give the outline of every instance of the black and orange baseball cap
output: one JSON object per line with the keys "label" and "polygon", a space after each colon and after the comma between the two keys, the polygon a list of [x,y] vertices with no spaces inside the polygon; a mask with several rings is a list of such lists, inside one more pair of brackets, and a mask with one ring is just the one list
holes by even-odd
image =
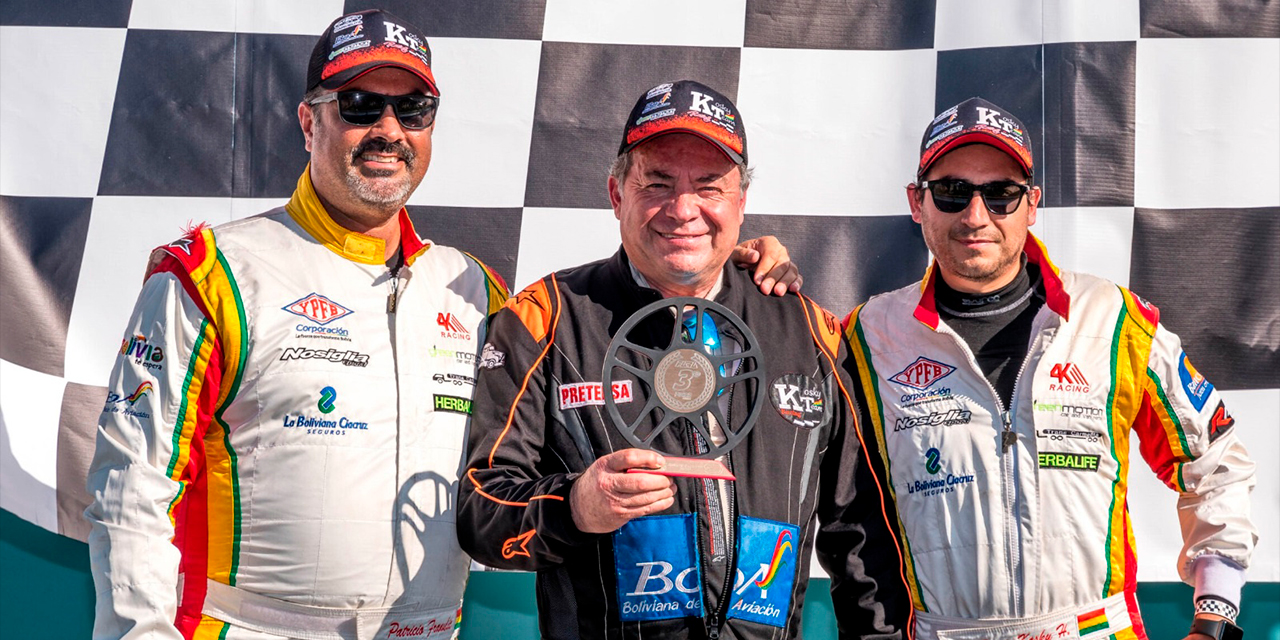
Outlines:
{"label": "black and orange baseball cap", "polygon": [[640,96],[627,119],[618,155],[622,155],[644,142],[660,135],[678,132],[695,134],[714,144],[734,162],[743,165],[747,164],[747,151],[745,130],[740,114],[732,101],[714,89],[692,80],[681,80],[657,85]]}
{"label": "black and orange baseball cap", "polygon": [[390,66],[401,68],[418,76],[427,84],[431,93],[440,95],[431,68],[431,53],[426,39],[418,28],[386,11],[374,9],[344,15],[329,25],[316,44],[311,55],[307,72],[307,92],[319,87],[330,90],[337,90],[364,74],[381,67]]}
{"label": "black and orange baseball cap", "polygon": [[943,155],[958,147],[974,143],[987,144],[1006,152],[1021,166],[1029,178],[1034,177],[1033,160],[1029,132],[1019,119],[1007,110],[979,97],[972,97],[938,114],[925,130],[922,140],[917,180],[921,179],[932,164]]}

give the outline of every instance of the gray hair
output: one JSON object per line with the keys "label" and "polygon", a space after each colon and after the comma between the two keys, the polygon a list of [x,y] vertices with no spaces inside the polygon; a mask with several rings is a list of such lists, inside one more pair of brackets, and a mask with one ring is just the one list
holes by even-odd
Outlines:
{"label": "gray hair", "polygon": [[330,91],[320,86],[316,86],[304,94],[301,99],[302,102],[311,106],[312,101],[326,94],[330,93]]}
{"label": "gray hair", "polygon": [[[609,175],[620,183],[623,182],[633,163],[632,152],[633,154],[634,148],[624,153],[619,155],[613,160],[609,169]],[[740,191],[745,192],[749,187],[753,177],[754,169],[743,164],[736,164],[739,174],[739,187]]]}

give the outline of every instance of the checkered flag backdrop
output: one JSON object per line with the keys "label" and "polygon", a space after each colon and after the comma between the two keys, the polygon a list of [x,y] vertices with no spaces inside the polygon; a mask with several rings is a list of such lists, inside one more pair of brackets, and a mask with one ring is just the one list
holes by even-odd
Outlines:
{"label": "checkered flag backdrop", "polygon": [[[1280,376],[1280,3],[1257,0],[844,0],[610,0],[387,0],[382,6],[422,27],[430,39],[443,96],[431,169],[408,208],[425,237],[474,252],[518,288],[547,272],[610,255],[620,239],[605,192],[605,175],[634,96],[661,81],[698,78],[736,100],[748,128],[756,171],[743,235],[779,235],[803,268],[808,293],[840,315],[870,295],[918,280],[929,258],[901,187],[912,178],[921,130],[935,112],[978,94],[1019,114],[1032,136],[1045,201],[1035,228],[1060,266],[1109,277],[1155,303],[1202,373],[1223,391],[1243,439],[1260,464],[1254,507],[1262,537],[1251,579],[1280,581]],[[296,116],[309,50],[333,17],[372,5],[334,0],[0,0],[0,507],[51,530],[84,540],[85,476],[109,372],[151,248],[173,239],[192,222],[224,223],[284,203],[307,160]],[[1175,496],[1139,465],[1131,478],[1144,580],[1176,580]]]}

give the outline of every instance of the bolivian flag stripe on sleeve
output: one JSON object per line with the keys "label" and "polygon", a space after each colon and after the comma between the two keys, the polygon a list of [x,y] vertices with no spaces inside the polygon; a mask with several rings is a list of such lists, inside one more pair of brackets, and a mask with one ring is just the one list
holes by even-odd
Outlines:
{"label": "bolivian flag stripe on sleeve", "polygon": [[1130,466],[1130,437],[1132,425],[1129,421],[1140,415],[1146,395],[1145,391],[1148,381],[1146,373],[1153,335],[1142,318],[1129,313],[1127,306],[1121,305],[1112,336],[1110,367],[1112,385],[1108,398],[1107,424],[1110,442],[1110,454],[1116,465],[1108,514],[1108,522],[1104,556],[1108,563],[1105,583],[1100,595],[1105,598],[1136,586],[1136,562],[1132,540],[1132,525],[1127,516],[1127,478]]}
{"label": "bolivian flag stripe on sleeve", "polygon": [[474,261],[482,270],[485,276],[488,301],[487,315],[491,315],[503,307],[509,296],[507,285],[500,275],[474,256],[469,253],[464,252],[466,256]]}
{"label": "bolivian flag stripe on sleeve", "polygon": [[1184,463],[1196,459],[1191,454],[1183,426],[1164,391],[1164,387],[1154,371],[1147,369],[1147,398],[1155,397],[1158,401],[1148,401],[1146,410],[1155,413],[1153,420],[1141,420],[1135,423],[1139,438],[1144,443],[1143,451],[1147,453],[1148,461],[1157,472],[1163,482],[1179,491],[1187,491],[1182,473]]}
{"label": "bolivian flag stripe on sleeve", "polygon": [[223,379],[232,381],[224,385],[216,401],[215,424],[211,425],[206,449],[209,499],[209,577],[233,586],[237,567],[241,529],[241,514],[236,455],[230,441],[230,432],[223,415],[231,398],[235,397],[243,377],[243,365],[247,355],[246,327],[247,323],[239,289],[224,256],[218,251],[215,265],[198,285],[205,296],[223,347]]}
{"label": "bolivian flag stripe on sleeve", "polygon": [[198,374],[209,370],[217,339],[213,326],[205,318],[201,323],[200,329],[182,384],[181,401],[176,417],[172,439],[172,453],[165,473],[170,479],[182,483],[178,494],[171,503],[168,510],[171,523],[175,525],[174,510],[187,487],[184,476],[191,458],[191,444],[201,431],[199,401],[206,377]]}
{"label": "bolivian flag stripe on sleeve", "polygon": [[[897,498],[893,483],[885,436],[885,421],[879,387],[879,377],[875,370],[871,354],[865,340],[859,316],[862,307],[861,305],[852,312],[847,320],[846,336],[857,361],[860,380],[868,406],[885,474],[884,483],[888,489],[890,496],[896,504]],[[894,515],[898,520],[898,529],[903,550],[903,557],[906,564],[906,576],[914,607],[920,611],[929,612],[917,576],[910,544],[905,527],[895,507]]]}

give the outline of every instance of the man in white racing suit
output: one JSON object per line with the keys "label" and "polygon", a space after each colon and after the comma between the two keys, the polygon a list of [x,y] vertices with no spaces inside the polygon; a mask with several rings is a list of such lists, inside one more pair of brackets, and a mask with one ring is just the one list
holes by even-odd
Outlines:
{"label": "man in white racing suit", "polygon": [[94,638],[446,638],[453,636],[470,563],[456,543],[454,498],[484,318],[506,300],[506,285],[474,257],[420,238],[403,206],[428,169],[437,96],[426,40],[415,27],[388,13],[372,10],[344,16],[330,25],[315,47],[298,116],[312,158],[288,204],[264,214],[191,233],[154,253],[111,378],[89,477],[92,564],[98,597]]}
{"label": "man in white racing suit", "polygon": [[1011,113],[978,97],[941,112],[925,130],[916,182],[906,188],[912,213],[935,260],[922,282],[875,297],[849,314],[845,332],[861,370],[860,396],[872,414],[867,424],[882,453],[877,470],[894,499],[913,602],[916,639],[1147,638],[1136,602],[1136,553],[1127,501],[1130,437],[1137,435],[1144,460],[1164,483],[1180,493],[1178,515],[1185,545],[1177,566],[1183,579],[1195,587],[1195,618],[1189,638],[1233,638],[1245,571],[1257,536],[1248,514],[1255,467],[1234,432],[1234,421],[1216,389],[1190,364],[1179,339],[1159,322],[1159,310],[1123,287],[1089,275],[1060,270],[1051,263],[1042,244],[1029,233],[1039,200],[1027,130]]}

